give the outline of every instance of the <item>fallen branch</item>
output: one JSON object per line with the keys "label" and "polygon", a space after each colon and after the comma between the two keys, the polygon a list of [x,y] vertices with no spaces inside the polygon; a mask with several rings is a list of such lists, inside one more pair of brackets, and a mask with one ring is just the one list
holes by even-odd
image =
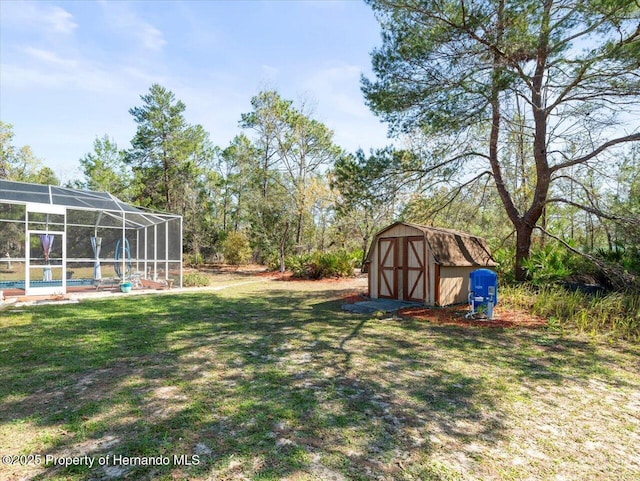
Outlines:
{"label": "fallen branch", "polygon": [[595,265],[603,274],[615,290],[640,289],[640,279],[636,276],[626,271],[620,266],[609,263],[603,260],[578,250],[559,237],[550,233],[540,226],[535,227],[547,236],[557,241],[570,251],[582,257],[587,259]]}

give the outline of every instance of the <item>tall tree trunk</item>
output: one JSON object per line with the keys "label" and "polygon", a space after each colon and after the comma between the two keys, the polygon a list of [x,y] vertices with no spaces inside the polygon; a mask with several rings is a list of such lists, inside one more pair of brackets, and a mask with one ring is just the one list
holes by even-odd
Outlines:
{"label": "tall tree trunk", "polygon": [[242,190],[240,190],[239,192],[238,190],[237,198],[236,211],[234,215],[234,231],[237,232],[239,227],[240,214],[241,212],[243,199],[242,194]]}
{"label": "tall tree trunk", "polygon": [[284,273],[286,269],[285,262],[285,251],[287,234],[289,227],[289,223],[287,222],[281,238],[279,247],[280,265],[280,272]]}
{"label": "tall tree trunk", "polygon": [[544,233],[547,229],[547,211],[546,207],[544,208],[543,209],[541,220],[542,219],[541,225],[542,223],[543,232],[540,233],[540,247],[544,247],[545,245],[546,237]]}
{"label": "tall tree trunk", "polygon": [[521,281],[526,280],[526,273],[523,267],[523,262],[529,257],[533,230],[543,214],[546,203],[551,177],[551,173],[547,158],[547,117],[548,113],[545,106],[543,93],[548,52],[550,15],[552,0],[544,0],[544,15],[538,43],[536,68],[531,83],[531,101],[533,108],[534,129],[533,152],[536,168],[537,182],[531,205],[527,211],[518,222],[514,224],[517,233],[515,266],[514,267],[516,280]]}
{"label": "tall tree trunk", "polygon": [[[534,126],[535,130],[533,143],[537,182],[531,205],[523,215],[519,213],[506,187],[500,166],[498,148],[501,116],[500,109],[500,81],[502,70],[502,58],[498,52],[494,53],[493,68],[493,78],[491,95],[492,121],[489,150],[489,156],[496,187],[508,215],[516,230],[516,252],[514,269],[516,281],[526,281],[526,272],[523,267],[524,261],[529,258],[533,231],[545,208],[551,177],[551,172],[548,164],[546,147],[547,133],[547,112],[544,105],[543,89],[548,50],[550,12],[552,0],[544,0],[545,15],[538,44],[536,69],[531,81],[531,101],[533,108]],[[504,0],[502,0],[498,7],[497,45],[501,44],[504,27],[503,22]]]}
{"label": "tall tree trunk", "polygon": [[522,221],[516,227],[516,252],[514,269],[516,280],[522,281],[526,279],[526,271],[523,267],[524,262],[529,258],[532,240],[533,227]]}
{"label": "tall tree trunk", "polygon": [[299,211],[297,218],[296,239],[296,245],[300,246],[301,242],[302,229],[303,217],[303,213]]}
{"label": "tall tree trunk", "polygon": [[227,230],[227,219],[228,201],[228,197],[227,193],[225,193],[223,203],[223,231],[226,232]]}
{"label": "tall tree trunk", "polygon": [[[517,208],[506,186],[503,175],[499,157],[499,145],[501,122],[501,107],[500,98],[502,73],[504,69],[501,54],[495,50],[493,60],[493,73],[490,102],[492,119],[489,143],[489,159],[496,188],[509,218],[517,232],[517,242],[515,266],[516,280],[524,280],[524,275],[521,271],[522,261],[528,257],[531,240],[532,229],[525,229],[526,225]],[[496,45],[501,45],[504,31],[504,25],[503,21],[505,0],[499,2],[496,38]]]}
{"label": "tall tree trunk", "polygon": [[367,254],[367,249],[369,242],[369,237],[370,236],[366,235],[361,239],[363,239],[362,248],[363,251],[361,260],[361,264],[362,268],[364,268]]}
{"label": "tall tree trunk", "polygon": [[193,249],[194,257],[194,261],[197,268],[200,264],[201,257],[200,254],[200,245],[197,234],[194,235]]}

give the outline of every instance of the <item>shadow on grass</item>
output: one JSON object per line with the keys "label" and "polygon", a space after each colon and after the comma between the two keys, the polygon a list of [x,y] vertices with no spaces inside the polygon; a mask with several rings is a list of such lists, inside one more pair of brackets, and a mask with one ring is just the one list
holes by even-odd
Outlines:
{"label": "shadow on grass", "polygon": [[256,479],[279,479],[296,473],[322,479],[369,479],[373,477],[445,479],[456,474],[431,465],[430,456],[435,449],[464,449],[476,438],[492,443],[503,436],[506,423],[502,394],[517,390],[520,383],[580,381],[580,373],[596,372],[609,362],[586,343],[560,339],[539,331],[490,330],[432,326],[422,322],[369,319],[340,311],[339,291],[308,292],[283,289],[254,292],[238,296],[206,293],[126,298],[3,312],[7,319],[0,334],[0,365],[2,372],[0,419],[4,433],[18,432],[24,424],[33,426],[33,439],[25,440],[21,449],[56,456],[90,456],[121,455],[128,458],[166,456],[170,463],[158,466],[50,467],[33,479],[44,479],[56,473],[74,479],[128,478],[147,479],[244,475]]}

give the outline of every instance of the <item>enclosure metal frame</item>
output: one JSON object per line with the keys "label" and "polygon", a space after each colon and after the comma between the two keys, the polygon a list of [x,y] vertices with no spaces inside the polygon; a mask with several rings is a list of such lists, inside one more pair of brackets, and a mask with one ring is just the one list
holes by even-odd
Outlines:
{"label": "enclosure metal frame", "polygon": [[[136,246],[135,259],[136,271],[143,270],[145,279],[152,268],[151,280],[158,281],[159,264],[163,264],[166,282],[169,278],[170,265],[179,265],[179,279],[178,286],[182,288],[183,278],[183,263],[182,259],[183,241],[183,216],[138,207],[121,201],[109,193],[88,191],[55,186],[0,180],[0,204],[20,205],[24,206],[25,214],[22,220],[0,218],[0,240],[2,240],[3,228],[4,223],[24,223],[25,246],[24,256],[8,259],[17,263],[24,263],[25,294],[67,294],[67,266],[69,262],[89,263],[96,259],[84,258],[68,258],[67,254],[69,238],[67,232],[69,227],[93,228],[95,233],[104,229],[120,229],[122,242],[122,273],[126,271],[125,239],[128,233],[135,232]],[[30,234],[47,233],[60,236],[65,240],[62,246],[61,273],[62,286],[48,289],[30,287],[30,267],[39,268],[43,265],[30,266]],[[56,231],[30,229],[29,212],[56,215],[64,215],[64,229]],[[98,212],[96,224],[76,223],[67,215],[71,211],[83,211]],[[173,259],[170,255],[170,222],[179,222],[179,235],[177,240],[179,245],[173,250],[179,254],[179,258]],[[164,259],[158,259],[158,231],[164,224]],[[148,258],[148,231],[153,227],[153,258]],[[99,225],[104,215],[115,221],[121,221],[120,226],[110,225]],[[140,257],[140,237],[144,237],[144,258]],[[99,260],[105,263],[116,262],[115,258],[104,257]],[[73,205],[64,202],[65,196],[73,200]],[[0,265],[4,260],[4,253],[0,253]]]}

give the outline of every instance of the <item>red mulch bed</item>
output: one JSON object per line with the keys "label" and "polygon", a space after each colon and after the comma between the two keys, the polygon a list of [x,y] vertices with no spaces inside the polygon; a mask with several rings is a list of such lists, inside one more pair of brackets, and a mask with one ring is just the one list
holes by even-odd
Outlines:
{"label": "red mulch bed", "polygon": [[255,273],[256,276],[261,277],[265,277],[272,278],[276,280],[285,280],[286,278],[290,278],[292,274],[291,272],[287,271],[283,273],[276,271],[265,270],[265,271]]}
{"label": "red mulch bed", "polygon": [[[418,307],[403,308],[398,311],[398,315],[404,318],[421,320],[440,325],[452,325],[466,327],[530,328],[538,328],[546,326],[547,322],[546,319],[534,316],[524,311],[512,310],[498,306],[494,311],[494,319],[467,319],[464,317],[469,311],[468,305],[458,306],[438,308]],[[342,299],[345,303],[353,303],[365,300],[361,293],[353,292],[344,296]]]}
{"label": "red mulch bed", "polygon": [[[299,282],[306,282],[321,283],[325,284],[338,283],[354,279],[355,278],[339,277],[330,277],[318,279],[302,278],[294,277],[292,272],[288,271],[283,273],[276,271],[269,272],[258,274],[265,277],[269,277],[276,281]],[[365,300],[361,298],[360,300]]]}
{"label": "red mulch bed", "polygon": [[441,325],[453,325],[465,327],[489,327],[512,328],[537,328],[545,326],[547,322],[544,318],[537,317],[525,312],[498,307],[494,311],[494,319],[467,319],[463,316],[469,312],[468,306],[454,306],[456,307],[434,308],[425,308],[421,307],[411,308],[405,308],[397,311],[402,317],[423,320]]}

